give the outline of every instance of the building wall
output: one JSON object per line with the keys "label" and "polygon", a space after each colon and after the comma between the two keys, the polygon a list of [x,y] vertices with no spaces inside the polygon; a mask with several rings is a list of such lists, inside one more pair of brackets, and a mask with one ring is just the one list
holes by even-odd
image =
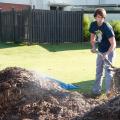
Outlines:
{"label": "building wall", "polygon": [[25,4],[29,5],[30,4],[30,0],[0,0],[0,2],[7,3],[20,4]]}
{"label": "building wall", "polygon": [[0,3],[0,9],[3,11],[8,11],[13,9],[13,8],[18,11],[20,10],[27,9],[31,6],[29,5],[18,4],[4,3]]}
{"label": "building wall", "polygon": [[106,4],[106,5],[109,4],[109,5],[112,4],[110,5],[116,4],[120,4],[120,0],[48,0],[52,2],[56,2],[60,3],[60,2],[72,5],[93,5]]}
{"label": "building wall", "polygon": [[49,1],[50,0],[30,0],[30,3],[33,8],[34,5],[35,9],[42,9],[49,10],[49,5],[48,7]]}
{"label": "building wall", "polygon": [[100,2],[100,4],[120,4],[120,0],[99,0]]}
{"label": "building wall", "polygon": [[34,5],[36,9],[49,9],[48,3],[49,5],[49,0],[0,0],[1,4],[3,1],[3,3],[7,3],[18,4],[31,5],[33,7]]}
{"label": "building wall", "polygon": [[[106,4],[113,4],[111,5],[116,4],[120,4],[120,0],[65,0],[66,2],[71,4],[74,5],[93,5]],[[57,1],[58,0],[56,0],[56,1]]]}
{"label": "building wall", "polygon": [[[10,3],[19,4],[23,4],[28,5],[35,6],[36,9],[43,9],[50,10],[50,3],[54,3],[58,4],[60,3],[64,4],[68,4],[72,6],[77,5],[92,5],[107,4],[105,5],[110,4],[108,5],[112,4],[110,5],[116,4],[120,4],[120,0],[0,0],[0,2]],[[72,7],[68,6],[63,9],[65,10],[70,10],[71,8]]]}

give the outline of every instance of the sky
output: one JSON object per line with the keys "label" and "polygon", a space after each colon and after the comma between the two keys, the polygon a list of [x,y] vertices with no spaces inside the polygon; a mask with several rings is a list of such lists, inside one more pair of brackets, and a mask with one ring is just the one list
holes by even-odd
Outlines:
{"label": "sky", "polygon": [[[36,0],[0,0],[0,2],[4,2],[13,3],[19,3],[26,4],[30,3],[30,1],[36,2],[34,1]],[[79,4],[79,1],[81,0],[47,0],[45,1],[50,1],[54,2],[54,1],[59,3],[63,3],[74,4]],[[42,0],[44,1],[46,0]]]}

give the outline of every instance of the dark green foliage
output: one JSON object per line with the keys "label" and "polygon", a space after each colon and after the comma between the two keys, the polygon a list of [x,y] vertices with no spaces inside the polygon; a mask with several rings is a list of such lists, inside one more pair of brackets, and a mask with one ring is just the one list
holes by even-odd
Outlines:
{"label": "dark green foliage", "polygon": [[[89,17],[90,16],[85,15],[84,17],[83,24],[83,37],[85,42],[90,40],[89,26],[90,26],[91,21]],[[119,20],[115,20],[110,22],[109,22],[113,28],[115,35],[116,41],[119,41],[120,43],[120,21]]]}
{"label": "dark green foliage", "polygon": [[88,41],[89,41],[90,37],[89,29],[90,23],[91,22],[88,16],[86,15],[84,16],[83,25],[83,37],[85,42]]}
{"label": "dark green foliage", "polygon": [[120,41],[120,21],[116,20],[115,21],[111,21],[110,23],[112,26],[115,33],[115,35],[116,41]]}

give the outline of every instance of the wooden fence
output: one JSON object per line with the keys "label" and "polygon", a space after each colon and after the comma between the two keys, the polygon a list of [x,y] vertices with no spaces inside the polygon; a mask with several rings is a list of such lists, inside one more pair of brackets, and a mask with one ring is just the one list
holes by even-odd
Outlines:
{"label": "wooden fence", "polygon": [[40,10],[32,9],[20,11],[14,11],[14,9],[10,11],[0,11],[0,41],[7,42],[19,42],[38,43],[55,43],[74,42],[81,42],[83,39],[83,29],[82,25],[83,19],[83,12],[79,11],[56,11]]}

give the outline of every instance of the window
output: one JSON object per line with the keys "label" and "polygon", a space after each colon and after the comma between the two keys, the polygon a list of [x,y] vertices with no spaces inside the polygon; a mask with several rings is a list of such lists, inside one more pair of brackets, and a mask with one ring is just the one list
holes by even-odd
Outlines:
{"label": "window", "polygon": [[63,9],[63,7],[57,6],[50,6],[50,10],[58,10],[62,11]]}
{"label": "window", "polygon": [[57,10],[57,7],[55,6],[50,6],[50,10]]}

